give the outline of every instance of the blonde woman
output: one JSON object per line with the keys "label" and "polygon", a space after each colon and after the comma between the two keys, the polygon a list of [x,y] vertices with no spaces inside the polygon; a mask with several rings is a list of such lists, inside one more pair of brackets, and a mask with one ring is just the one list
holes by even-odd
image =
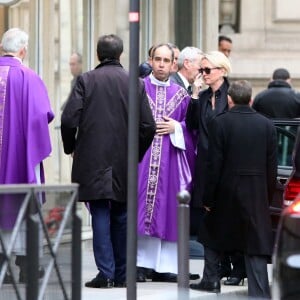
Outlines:
{"label": "blonde woman", "polygon": [[[193,180],[194,184],[193,188],[191,206],[191,234],[194,235],[198,234],[201,227],[201,221],[205,212],[203,205],[203,194],[205,187],[205,176],[207,173],[206,165],[208,157],[208,124],[215,116],[228,110],[227,95],[229,84],[227,77],[231,70],[231,65],[229,59],[221,52],[215,51],[204,54],[201,60],[199,74],[196,78],[193,85],[193,92],[191,96],[191,100],[187,111],[186,120],[187,128],[198,131],[196,167]],[[219,269],[219,277],[214,279],[211,285],[207,286],[207,290],[220,292],[220,279],[225,275],[230,277],[230,267],[226,275]],[[205,89],[201,90],[203,83],[208,87]]]}
{"label": "blonde woman", "polygon": [[[194,188],[191,206],[193,209],[191,210],[192,224],[192,232],[197,232],[197,222],[193,222],[193,215],[197,216],[196,220],[199,220],[199,210],[202,206],[202,201],[204,186],[204,176],[206,173],[205,167],[207,159],[208,141],[208,124],[210,119],[219,114],[228,110],[227,95],[229,84],[227,77],[231,70],[230,60],[222,53],[218,51],[213,51],[204,55],[201,60],[199,74],[194,81],[192,97],[187,111],[186,120],[186,124],[188,128],[198,131],[199,136],[198,139],[197,150],[196,167],[194,179]],[[208,87],[202,91],[201,89],[203,82]]]}

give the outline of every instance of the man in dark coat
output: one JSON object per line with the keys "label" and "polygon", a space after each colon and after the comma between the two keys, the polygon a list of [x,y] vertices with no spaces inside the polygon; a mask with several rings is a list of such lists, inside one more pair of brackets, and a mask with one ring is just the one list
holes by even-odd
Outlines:
{"label": "man in dark coat", "polygon": [[267,269],[268,258],[272,253],[272,236],[271,221],[269,213],[269,206],[276,183],[277,161],[277,153],[276,130],[271,121],[259,114],[249,107],[252,89],[250,84],[246,81],[236,81],[228,89],[228,103],[231,110],[218,116],[209,123],[209,144],[208,173],[203,203],[204,207],[207,211],[199,238],[205,247],[205,264],[202,281],[198,284],[191,285],[192,289],[220,292],[220,284],[217,269],[220,257],[220,251],[240,251],[244,253],[248,280],[248,293],[250,297],[257,297],[266,298],[270,297]]}
{"label": "man in dark coat", "polygon": [[300,93],[299,93],[292,89],[291,82],[291,78],[288,70],[282,68],[278,68],[273,73],[271,82],[269,84],[267,89],[259,93],[254,99],[252,107],[257,111],[270,118],[296,118],[300,117]]}
{"label": "man in dark coat", "polygon": [[[126,210],[127,194],[128,116],[129,78],[128,73],[124,70],[119,61],[123,48],[123,42],[117,35],[106,35],[99,38],[97,46],[97,53],[100,63],[95,70],[80,75],[64,109],[61,120],[61,130],[65,154],[73,154],[72,181],[80,184],[79,189],[79,201],[88,202],[92,218],[93,240],[93,245],[95,260],[99,273],[94,279],[86,283],[86,287],[102,288],[126,285],[126,252],[124,248],[126,244],[126,232],[127,214]],[[140,161],[145,152],[152,142],[156,127],[143,85],[140,80],[139,91],[140,110],[139,133],[139,155]]]}

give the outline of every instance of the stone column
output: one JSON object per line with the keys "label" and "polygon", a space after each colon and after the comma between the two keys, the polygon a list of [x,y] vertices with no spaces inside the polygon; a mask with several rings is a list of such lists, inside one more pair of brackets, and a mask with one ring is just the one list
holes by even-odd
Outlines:
{"label": "stone column", "polygon": [[[56,42],[56,32],[57,27],[55,26],[58,22],[57,14],[55,12],[55,0],[51,0],[47,1],[40,1],[40,17],[39,24],[35,24],[39,27],[39,45],[40,51],[39,60],[40,74],[47,87],[48,92],[52,108],[57,113],[60,103],[56,96],[55,75],[57,71],[57,66],[56,62],[58,58],[58,46]],[[58,120],[56,119],[50,123],[50,130],[52,145],[52,153],[50,157],[45,160],[45,168],[46,182],[51,183],[59,182],[59,158],[61,149],[57,149],[58,141],[60,137],[57,133],[55,126]],[[55,115],[59,118],[59,116]]]}
{"label": "stone column", "polygon": [[[70,19],[68,20],[71,28],[71,50],[80,52],[82,55],[83,43],[83,1],[81,0],[68,0],[70,1],[63,0],[65,1],[60,1],[60,5],[62,5],[62,2],[69,2],[70,8]],[[60,13],[61,15],[65,15],[65,10],[61,10]]]}
{"label": "stone column", "polygon": [[153,0],[153,17],[152,21],[153,35],[153,44],[171,42],[170,39],[174,38],[174,5],[173,0],[163,0],[165,1],[157,0]]}
{"label": "stone column", "polygon": [[124,43],[124,51],[121,57],[121,62],[124,68],[128,70],[129,66],[129,19],[128,15],[129,11],[129,0],[116,0],[116,9],[117,7],[116,14],[116,34],[121,37]]}
{"label": "stone column", "polygon": [[91,40],[94,53],[94,59],[95,65],[99,63],[98,60],[96,52],[97,41],[100,35],[107,34],[116,33],[117,31],[117,23],[116,10],[117,12],[116,4],[116,0],[107,1],[105,0],[99,0],[97,1],[93,1],[95,2],[94,9],[94,23],[95,25],[93,38],[92,42]]}
{"label": "stone column", "polygon": [[202,31],[203,37],[203,46],[202,50],[206,52],[206,51],[217,50],[218,41],[218,37],[219,15],[219,0],[203,0],[203,14],[202,12],[203,19],[202,23],[203,33]]}
{"label": "stone column", "polygon": [[4,32],[6,28],[5,27],[7,20],[7,9],[6,7],[1,5],[0,10],[0,36],[1,34],[1,37]]}
{"label": "stone column", "polygon": [[[75,1],[69,0],[59,1],[57,10],[58,18],[58,22],[57,53],[57,63],[58,67],[55,78],[56,102],[55,112],[56,116],[55,121],[56,143],[55,147],[58,157],[58,183],[69,183],[71,180],[71,174],[72,158],[68,155],[64,154],[60,131],[61,107],[68,97],[70,92],[72,76],[70,72],[69,59],[71,53],[73,49],[72,36],[72,27],[74,24],[73,17],[76,13]],[[80,40],[80,34],[76,39]]]}

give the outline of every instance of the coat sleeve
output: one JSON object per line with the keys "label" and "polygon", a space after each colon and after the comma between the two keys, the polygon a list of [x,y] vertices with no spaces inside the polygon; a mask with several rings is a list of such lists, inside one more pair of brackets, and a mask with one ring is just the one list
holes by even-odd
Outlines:
{"label": "coat sleeve", "polygon": [[191,99],[187,109],[186,118],[185,120],[187,128],[190,130],[198,130],[199,128],[200,109],[200,106],[199,99]]}
{"label": "coat sleeve", "polygon": [[83,108],[83,104],[85,95],[85,88],[84,82],[82,76],[79,76],[77,80],[76,84],[71,93],[69,97],[62,113],[61,120],[61,133],[64,150],[65,154],[70,154],[74,152],[76,141],[77,128],[78,128]]}
{"label": "coat sleeve", "polygon": [[139,162],[142,160],[144,155],[151,144],[153,140],[155,134],[156,128],[155,120],[154,119],[152,113],[147,97],[143,83],[141,83],[140,92],[140,99],[141,97],[140,106],[140,112],[139,133]]}
{"label": "coat sleeve", "polygon": [[208,128],[209,132],[208,150],[209,156],[208,154],[207,169],[207,174],[205,178],[205,188],[203,200],[203,205],[211,208],[215,207],[217,190],[221,175],[221,170],[223,169],[224,151],[223,149],[224,145],[224,137],[222,132],[222,128],[220,122],[217,122],[217,118],[210,120]]}

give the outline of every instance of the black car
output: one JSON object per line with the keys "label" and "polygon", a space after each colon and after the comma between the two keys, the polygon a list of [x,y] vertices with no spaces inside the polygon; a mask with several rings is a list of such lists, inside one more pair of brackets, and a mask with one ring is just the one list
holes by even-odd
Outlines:
{"label": "black car", "polygon": [[270,205],[270,211],[272,222],[272,227],[275,238],[281,214],[284,208],[292,203],[295,198],[294,195],[300,193],[300,155],[299,158],[299,170],[294,170],[293,167],[296,159],[293,160],[293,153],[296,142],[298,127],[300,128],[300,119],[272,119],[273,122],[276,128],[277,132],[278,157],[277,180],[276,190]]}
{"label": "black car", "polygon": [[283,199],[284,210],[283,210],[278,227],[273,258],[273,280],[272,289],[273,299],[292,300],[300,299],[300,286],[299,282],[300,274],[300,130],[298,130],[297,138],[295,144],[293,154],[293,168],[284,190]]}

